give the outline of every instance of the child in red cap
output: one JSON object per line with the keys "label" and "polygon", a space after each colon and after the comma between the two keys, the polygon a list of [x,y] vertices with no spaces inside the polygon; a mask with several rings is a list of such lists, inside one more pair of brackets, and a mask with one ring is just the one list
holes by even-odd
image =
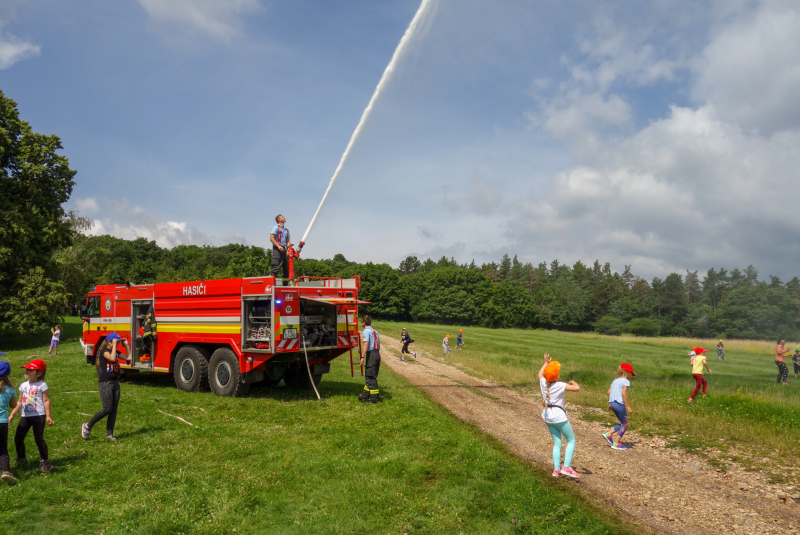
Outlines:
{"label": "child in red cap", "polygon": [[[708,370],[709,374],[712,373],[707,363],[707,359],[704,355],[709,352],[701,347],[694,347],[690,353],[690,364],[692,367],[692,375],[696,382],[696,387],[690,396],[687,401],[692,402],[702,386],[702,396],[706,397],[708,383],[703,376],[703,366]],[[691,356],[693,352],[695,356]]]}
{"label": "child in red cap", "polygon": [[[620,442],[627,428],[628,424],[627,417],[632,411],[628,402],[627,393],[630,386],[630,378],[636,375],[632,366],[628,363],[622,363],[617,370],[616,377],[608,391],[608,398],[609,408],[617,417],[620,423],[614,427],[612,431],[603,434],[604,438],[611,444],[612,449],[621,450],[627,450],[626,446]],[[615,432],[617,436],[614,438]]]}
{"label": "child in red cap", "polygon": [[29,430],[33,428],[34,438],[41,458],[40,466],[41,472],[49,472],[52,468],[49,461],[48,448],[43,436],[45,424],[53,425],[48,387],[44,380],[46,372],[46,363],[36,358],[24,366],[26,381],[20,385],[20,401],[9,416],[9,424],[21,409],[22,415],[16,430],[14,441],[17,453],[17,465],[25,466],[29,464],[26,457],[24,441]]}

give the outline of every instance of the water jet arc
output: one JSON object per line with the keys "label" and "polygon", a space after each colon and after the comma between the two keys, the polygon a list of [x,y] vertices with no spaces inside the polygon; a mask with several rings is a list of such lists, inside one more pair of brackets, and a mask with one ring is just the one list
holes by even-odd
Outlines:
{"label": "water jet arc", "polygon": [[352,135],[330,181],[321,201],[304,234],[299,244],[299,249],[301,250],[325,202],[349,155],[352,148],[384,87],[394,71],[397,63],[417,29],[426,15],[433,0],[422,0],[420,5],[415,15],[400,41],[389,63],[383,73],[379,82]]}

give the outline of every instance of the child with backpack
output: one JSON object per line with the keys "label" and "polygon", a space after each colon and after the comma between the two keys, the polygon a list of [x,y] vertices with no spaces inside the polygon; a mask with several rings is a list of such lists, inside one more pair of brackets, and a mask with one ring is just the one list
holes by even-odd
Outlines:
{"label": "child with backpack", "polygon": [[[609,408],[619,420],[620,424],[616,425],[610,432],[603,433],[604,438],[608,441],[612,448],[616,450],[625,450],[628,448],[620,442],[627,428],[627,415],[633,412],[628,403],[627,392],[630,385],[630,378],[636,376],[632,366],[628,363],[622,363],[617,370],[616,377],[609,388],[608,395]],[[614,438],[615,432],[618,437]]]}
{"label": "child with backpack", "polygon": [[16,392],[9,378],[11,368],[9,363],[4,361],[0,361],[0,478],[10,486],[14,484],[18,481],[10,471],[8,448],[8,434],[9,424],[8,409],[14,409],[17,405],[17,401]]}
{"label": "child with backpack", "polygon": [[[544,363],[538,373],[543,400],[543,408],[542,416],[554,440],[553,455],[554,468],[552,474],[553,478],[562,475],[578,480],[581,476],[571,467],[571,463],[576,443],[574,433],[567,417],[564,401],[566,391],[579,391],[580,387],[576,382],[571,380],[567,383],[558,382],[561,365],[558,361],[551,361],[549,354],[545,353],[544,358]],[[567,442],[563,466],[560,462],[561,455],[562,435]]]}
{"label": "child with backpack", "polygon": [[26,381],[19,386],[20,400],[9,417],[9,424],[21,410],[22,415],[16,430],[14,439],[17,455],[16,463],[24,467],[29,465],[26,457],[24,441],[30,429],[33,429],[34,437],[40,456],[40,468],[42,472],[48,472],[52,470],[52,466],[49,461],[48,448],[43,436],[45,423],[53,426],[54,422],[51,417],[51,407],[47,383],[44,382],[46,371],[46,362],[35,358],[23,367]]}

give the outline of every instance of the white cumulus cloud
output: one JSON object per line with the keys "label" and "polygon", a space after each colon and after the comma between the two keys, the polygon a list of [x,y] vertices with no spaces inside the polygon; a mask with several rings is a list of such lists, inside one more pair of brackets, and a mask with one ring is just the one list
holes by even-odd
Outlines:
{"label": "white cumulus cloud", "polygon": [[700,103],[711,102],[722,119],[769,134],[775,131],[800,127],[800,26],[800,5],[797,1],[767,0],[756,13],[746,11],[731,23],[720,28],[696,63],[697,79],[694,89],[694,96]]}
{"label": "white cumulus cloud", "polygon": [[[753,263],[764,275],[795,276],[800,252],[800,222],[788,214],[799,201],[796,191],[797,173],[800,163],[800,59],[800,6],[796,2],[770,1],[761,2],[757,11],[720,19],[706,46],[690,59],[655,57],[646,46],[626,52],[625,38],[592,41],[591,45],[581,45],[586,61],[577,61],[555,95],[540,99],[537,111],[531,114],[533,124],[552,137],[568,141],[577,163],[552,176],[547,187],[519,203],[510,221],[507,235],[528,258],[555,258],[566,261],[602,259],[618,267],[633,263],[635,272],[650,276],[714,266],[743,267]],[[651,79],[669,78],[675,64],[692,64],[695,107],[671,105],[664,117],[634,131],[616,130],[616,136],[609,135],[613,127],[622,127],[636,112],[616,91],[613,81],[628,77],[628,88]],[[662,75],[647,69],[662,64]]]}
{"label": "white cumulus cloud", "polygon": [[237,35],[241,32],[242,18],[261,9],[261,5],[258,0],[138,0],[151,19],[157,23],[177,25],[207,34],[222,39],[226,40]]}
{"label": "white cumulus cloud", "polygon": [[[93,221],[93,226],[86,234],[93,235],[102,235],[106,234],[119,238],[130,240],[141,238],[154,241],[161,247],[170,248],[180,245],[192,244],[197,245],[206,245],[211,244],[211,240],[199,230],[185,222],[165,221],[160,217],[150,213],[141,207],[130,203],[126,198],[121,201],[111,201],[108,205],[110,215],[101,216]],[[84,201],[78,201],[78,205]],[[95,200],[94,205],[98,206]]]}
{"label": "white cumulus cloud", "polygon": [[79,213],[87,215],[98,213],[100,209],[96,198],[90,197],[83,199],[75,199],[75,204],[77,209]]}
{"label": "white cumulus cloud", "polygon": [[0,69],[5,69],[10,67],[19,61],[31,57],[39,55],[41,48],[37,45],[27,42],[9,34],[4,34],[0,29]]}

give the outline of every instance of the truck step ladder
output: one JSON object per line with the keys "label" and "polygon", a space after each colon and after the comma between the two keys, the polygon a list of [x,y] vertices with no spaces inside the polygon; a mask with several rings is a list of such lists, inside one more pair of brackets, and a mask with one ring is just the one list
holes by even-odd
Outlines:
{"label": "truck step ladder", "polygon": [[[350,348],[350,357],[351,377],[355,377],[356,375],[360,376],[364,375],[363,365],[360,364],[361,356],[361,345],[359,342],[358,349],[358,353],[359,359],[354,362],[353,357],[354,355],[352,345]],[[354,371],[357,366],[360,372],[357,375]],[[360,341],[360,334],[359,339]]]}

